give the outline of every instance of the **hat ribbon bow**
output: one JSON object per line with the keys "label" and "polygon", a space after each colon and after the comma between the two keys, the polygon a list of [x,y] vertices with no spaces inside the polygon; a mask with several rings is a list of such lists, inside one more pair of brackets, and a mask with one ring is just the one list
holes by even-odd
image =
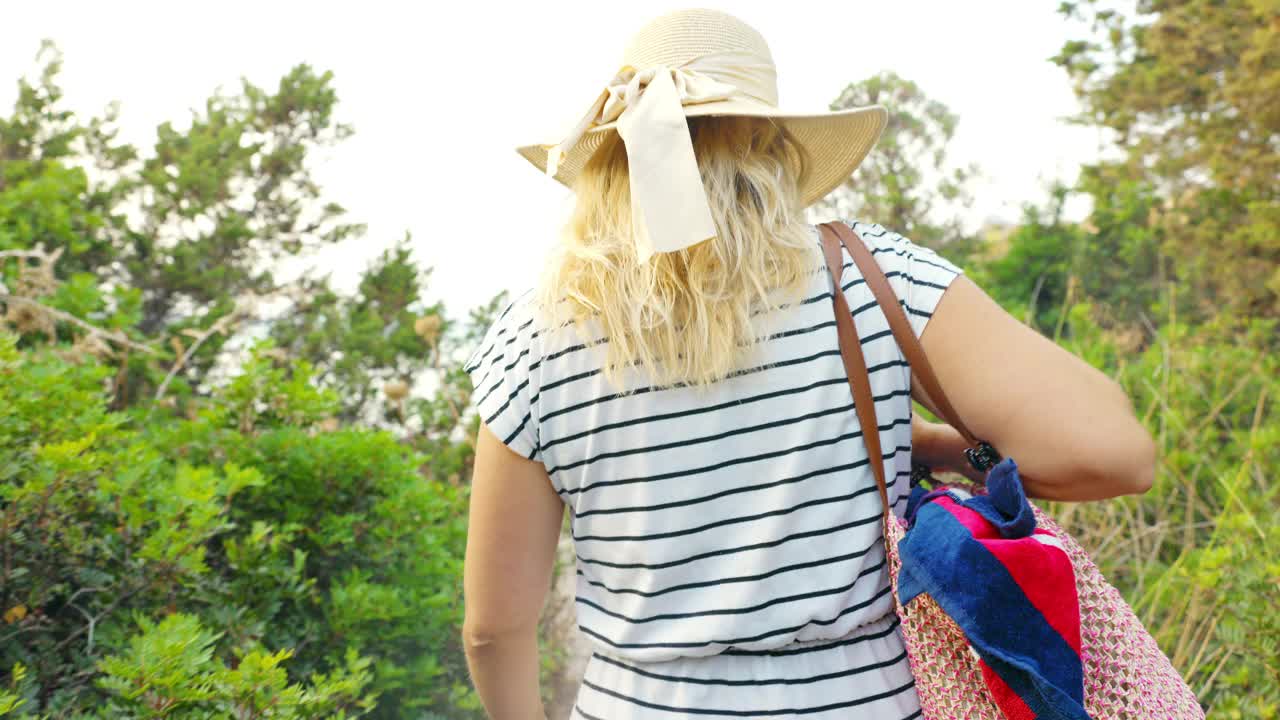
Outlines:
{"label": "hat ribbon bow", "polygon": [[546,174],[555,176],[563,155],[574,147],[592,127],[614,122],[626,149],[629,165],[633,232],[640,261],[644,262],[655,252],[675,252],[716,236],[716,230],[696,160],[683,106],[746,97],[776,107],[776,77],[773,64],[746,53],[718,53],[705,55],[679,66],[654,65],[640,70],[625,65],[588,109],[584,116],[563,141],[547,150]]}

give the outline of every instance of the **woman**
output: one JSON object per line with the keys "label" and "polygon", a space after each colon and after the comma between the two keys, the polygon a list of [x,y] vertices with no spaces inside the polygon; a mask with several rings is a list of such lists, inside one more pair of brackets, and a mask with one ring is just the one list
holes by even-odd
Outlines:
{"label": "woman", "polygon": [[[816,231],[802,211],[851,174],[884,128],[880,107],[808,116],[779,112],[770,51],[758,33],[729,15],[700,9],[667,15],[641,30],[625,54],[625,67],[562,144],[521,148],[524,157],[575,189],[577,202],[564,242],[539,290],[522,295],[504,311],[469,362],[480,418],[466,561],[464,640],[477,691],[496,720],[541,718],[536,635],[566,505],[576,556],[578,622],[595,647],[572,717],[609,720],[709,716],[918,717],[919,708],[890,596],[880,528],[881,506],[839,355],[829,281]],[[975,432],[1018,461],[1031,495],[1085,501],[1144,491],[1152,482],[1154,446],[1121,390],[1105,376],[1007,315],[950,262],[877,225],[852,222],[890,279],[956,408]],[[911,373],[856,267],[846,255],[841,285],[853,313],[869,369],[894,509],[901,513],[913,458],[940,469],[961,469],[964,442],[953,429],[913,417]]]}

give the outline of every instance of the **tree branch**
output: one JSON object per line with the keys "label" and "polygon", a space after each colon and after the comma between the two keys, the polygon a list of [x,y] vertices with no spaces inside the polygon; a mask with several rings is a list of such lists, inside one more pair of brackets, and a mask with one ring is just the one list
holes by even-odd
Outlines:
{"label": "tree branch", "polygon": [[157,351],[150,347],[135,342],[129,339],[121,333],[108,331],[86,322],[66,312],[48,306],[32,299],[7,293],[0,293],[0,302],[25,304],[39,309],[48,313],[58,319],[78,326],[93,335],[130,348],[152,355],[159,355]]}
{"label": "tree branch", "polygon": [[155,401],[161,400],[169,384],[178,373],[206,340],[216,333],[225,332],[227,326],[235,314],[234,312],[220,318],[203,332],[199,336],[183,353],[167,374],[156,390]]}
{"label": "tree branch", "polygon": [[41,249],[36,250],[12,250],[0,251],[0,259],[9,258],[44,259],[49,256]]}

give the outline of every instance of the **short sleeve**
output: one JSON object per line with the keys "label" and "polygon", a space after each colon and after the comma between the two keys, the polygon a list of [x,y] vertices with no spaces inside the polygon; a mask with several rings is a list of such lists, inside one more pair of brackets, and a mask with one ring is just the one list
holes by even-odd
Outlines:
{"label": "short sleeve", "polygon": [[882,269],[903,306],[915,335],[920,336],[950,283],[962,273],[961,269],[932,250],[915,244],[906,238],[879,225],[854,221],[848,224],[863,240]]}
{"label": "short sleeve", "polygon": [[531,304],[531,293],[526,293],[506,307],[489,328],[480,344],[463,366],[473,382],[472,400],[481,419],[500,440],[515,452],[532,460],[541,461],[537,413],[539,391],[537,369],[541,363],[537,343],[538,330]]}

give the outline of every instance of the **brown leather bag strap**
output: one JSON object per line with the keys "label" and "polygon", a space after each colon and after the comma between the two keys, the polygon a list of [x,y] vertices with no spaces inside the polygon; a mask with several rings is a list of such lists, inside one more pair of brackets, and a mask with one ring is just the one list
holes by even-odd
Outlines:
{"label": "brown leather bag strap", "polygon": [[819,227],[825,257],[833,288],[833,303],[841,356],[847,376],[870,464],[882,501],[882,516],[887,520],[890,508],[879,430],[876,418],[874,399],[864,355],[851,312],[841,286],[841,278],[843,266],[840,240],[830,227],[824,225]]}
{"label": "brown leather bag strap", "polygon": [[954,427],[972,447],[979,447],[982,443],[965,425],[951,403],[933,371],[928,359],[883,271],[859,236],[843,222],[824,223],[839,239],[856,264],[886,317],[896,340],[910,366],[913,375],[919,382],[927,398],[931,400],[945,421]]}

